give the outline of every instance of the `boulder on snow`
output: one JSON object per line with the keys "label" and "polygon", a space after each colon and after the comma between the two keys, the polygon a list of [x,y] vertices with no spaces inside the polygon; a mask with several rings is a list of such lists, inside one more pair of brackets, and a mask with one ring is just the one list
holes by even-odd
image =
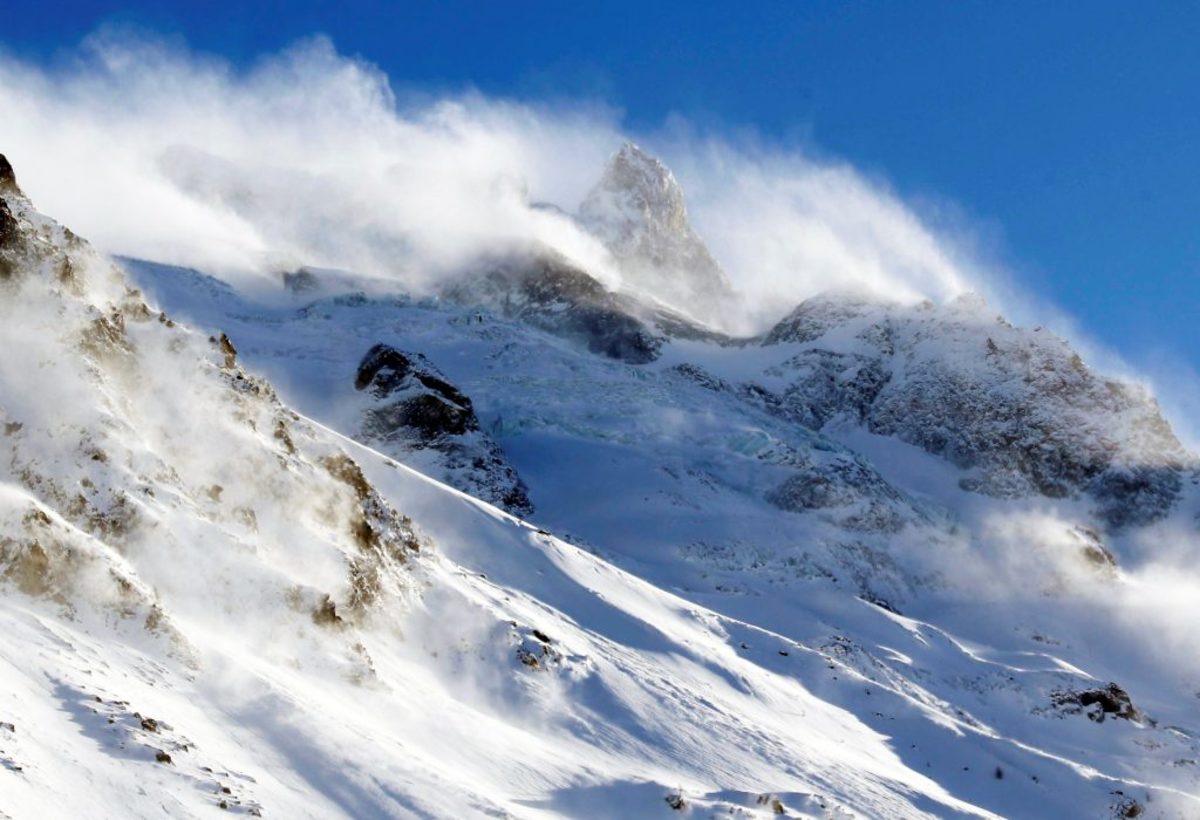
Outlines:
{"label": "boulder on snow", "polygon": [[1058,709],[1069,714],[1086,714],[1089,719],[1101,724],[1108,717],[1141,722],[1144,716],[1133,704],[1129,694],[1121,687],[1115,683],[1109,683],[1106,687],[1084,690],[1059,690],[1051,693],[1051,700]]}
{"label": "boulder on snow", "polygon": [[362,435],[424,470],[440,471],[440,478],[450,484],[519,515],[529,515],[533,510],[525,485],[500,448],[482,429],[470,398],[443,376],[425,356],[406,353],[385,344],[377,344],[369,350],[360,363],[355,376],[355,389],[370,395],[375,401],[363,413]]}

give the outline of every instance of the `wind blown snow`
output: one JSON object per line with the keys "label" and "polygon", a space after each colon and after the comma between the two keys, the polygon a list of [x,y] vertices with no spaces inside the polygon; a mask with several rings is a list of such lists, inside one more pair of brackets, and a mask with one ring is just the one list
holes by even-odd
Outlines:
{"label": "wind blown snow", "polygon": [[[0,723],[0,765],[17,779],[20,816],[99,802],[105,815],[159,813],[155,788],[132,787],[147,769],[159,791],[216,806],[328,815],[646,816],[646,807],[837,817],[843,806],[870,816],[1128,814],[1178,799],[1180,815],[1196,807],[1200,734],[1188,726],[1200,680],[1196,565],[1200,472],[1141,393],[1098,378],[1065,342],[1009,325],[963,291],[995,291],[990,270],[886,187],[847,165],[670,124],[655,133],[625,134],[618,112],[592,104],[542,106],[465,93],[434,98],[395,88],[379,70],[315,38],[243,69],[153,39],[100,33],[53,71],[0,57],[0,143],[36,204],[128,261],[120,272],[10,187],[1,203],[19,270],[0,307],[0,429],[13,456],[0,470],[0,546],[19,592],[0,601],[0,658],[18,716]],[[343,269],[416,294],[488,255],[540,244],[616,289],[626,286],[618,259],[571,215],[623,139],[644,144],[679,175],[695,225],[743,297],[726,330],[756,333],[820,291],[861,291],[915,308],[835,293],[798,308],[772,337],[735,343],[690,325],[636,364],[472,303],[284,292],[277,274],[302,266]],[[362,355],[386,344],[421,357],[424,387],[455,395],[528,481],[538,523],[523,522],[421,475],[361,437],[363,410],[386,396],[361,392]],[[90,769],[73,756],[81,738],[95,743],[91,788],[61,789]],[[68,592],[95,606],[77,623],[55,608]],[[663,165],[643,157],[673,208],[681,201]]]}
{"label": "wind blown snow", "polygon": [[10,56],[0,61],[0,136],[31,197],[109,252],[202,268],[245,282],[302,265],[350,269],[417,288],[503,243],[549,245],[616,285],[620,276],[605,250],[565,213],[573,211],[616,146],[629,136],[647,145],[679,171],[699,226],[737,287],[747,295],[745,315],[729,317],[730,330],[759,330],[807,296],[834,286],[905,301],[940,300],[983,284],[948,241],[921,222],[897,197],[844,164],[818,162],[796,153],[692,133],[676,125],[648,134],[623,134],[616,111],[593,103],[547,106],[489,98],[473,91],[437,98],[393,88],[384,74],[367,62],[339,55],[330,41],[317,37],[242,69],[159,40],[106,30],[90,36],[63,66],[50,71]]}

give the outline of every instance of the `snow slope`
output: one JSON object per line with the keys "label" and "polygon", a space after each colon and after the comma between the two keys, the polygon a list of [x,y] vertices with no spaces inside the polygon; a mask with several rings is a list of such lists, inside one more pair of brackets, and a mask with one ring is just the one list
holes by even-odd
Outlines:
{"label": "snow slope", "polygon": [[5,246],[16,272],[3,283],[6,343],[16,352],[2,372],[6,445],[3,533],[3,811],[10,816],[199,816],[215,809],[276,816],[426,816],[672,813],[665,798],[678,794],[702,812],[735,805],[766,816],[776,802],[815,815],[844,806],[885,813],[969,807],[902,763],[882,739],[850,713],[809,693],[795,678],[740,657],[732,635],[743,627],[648,585],[481,502],[473,501],[285,409],[264,383],[243,372],[226,337],[205,338],[148,309],[120,275],[15,195],[6,196],[19,237]]}
{"label": "snow slope", "polygon": [[[1085,804],[1098,817],[1129,797],[1146,806],[1149,795],[1167,816],[1188,816],[1186,794],[1195,794],[1194,729],[1188,729],[1195,670],[1179,678],[1146,645],[1146,632],[1126,629],[1114,605],[1136,581],[1089,560],[1087,536],[1072,522],[1069,503],[1054,511],[1043,498],[994,499],[961,489],[959,468],[901,441],[847,426],[829,438],[764,410],[727,380],[769,370],[791,350],[675,341],[651,365],[634,365],[590,352],[585,344],[466,306],[355,295],[272,305],[248,302],[193,272],[135,263],[140,283],[203,326],[226,329],[296,405],[335,427],[353,429],[357,410],[344,402],[361,354],[379,341],[421,351],[471,397],[480,418],[528,484],[538,526],[557,532],[695,605],[735,620],[732,643],[739,653],[772,672],[788,674],[886,736],[905,763],[979,807],[1007,816],[1062,816]],[[849,505],[796,511],[770,503],[771,492],[794,473],[836,464],[877,465],[880,478]],[[1118,680],[1161,726],[1110,718],[1100,723],[1055,705],[1056,693],[1088,691]],[[854,509],[884,503],[901,525],[884,516],[882,529],[846,523]],[[1086,502],[1076,502],[1074,512],[1087,521]]]}
{"label": "snow slope", "polygon": [[[1168,636],[1125,620],[1145,531],[1088,535],[1086,498],[997,498],[963,488],[961,467],[904,440],[850,424],[814,431],[771,405],[769,376],[796,348],[671,336],[642,364],[607,356],[554,326],[447,300],[289,291],[250,297],[198,272],[128,261],[129,279],[27,203],[13,185],[0,191],[0,334],[10,355],[0,362],[0,578],[0,812],[12,816],[203,816],[217,810],[273,816],[813,816],[1193,816],[1197,810],[1196,666],[1172,662]],[[364,356],[379,342],[419,354],[469,400],[479,424],[526,484],[535,512],[528,523],[436,480],[472,486],[462,467],[428,457],[429,478],[358,441],[372,399],[354,388]],[[1188,486],[1154,533],[1187,523]],[[1093,559],[1109,550],[1127,569]]]}

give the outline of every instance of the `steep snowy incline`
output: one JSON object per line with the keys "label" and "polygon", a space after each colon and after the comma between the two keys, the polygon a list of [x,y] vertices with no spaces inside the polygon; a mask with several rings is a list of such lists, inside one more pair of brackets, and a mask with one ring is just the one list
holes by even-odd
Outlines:
{"label": "steep snowy incline", "polygon": [[[12,182],[0,189],[0,339],[10,353],[0,365],[0,812],[8,816],[204,817],[217,810],[261,816],[621,816],[725,815],[767,816],[982,816],[1037,805],[1057,812],[1078,804],[1106,812],[1129,781],[960,729],[895,687],[872,682],[845,663],[840,650],[808,646],[658,588],[485,504],[466,497],[292,411],[242,361],[269,358],[254,340],[199,333],[154,310],[118,271],[72,234],[34,211]],[[340,380],[341,370],[326,370],[330,347],[287,337],[287,321],[255,313],[228,321],[272,335],[289,363],[315,356],[313,373]],[[858,633],[891,622],[883,610],[840,595],[835,606]],[[903,748],[863,719],[879,708],[920,725]],[[192,296],[239,312],[247,307],[228,291],[194,276]],[[944,776],[946,741],[970,754],[976,777]],[[988,770],[1000,757],[1020,759],[1021,776],[1002,788]],[[310,397],[328,385],[316,380],[286,390]],[[936,752],[914,753],[918,733]],[[363,351],[348,370],[351,391]]]}
{"label": "steep snowy incline", "polygon": [[[1166,665],[1144,630],[1129,628],[1116,604],[1137,591],[1136,582],[1110,563],[1110,550],[1123,551],[1124,542],[1083,528],[1086,506],[1051,508],[1041,496],[999,499],[962,489],[958,467],[904,442],[847,428],[837,436],[874,457],[871,461],[767,406],[768,373],[795,353],[788,345],[733,345],[674,339],[665,343],[656,361],[638,365],[592,352],[583,341],[528,326],[524,321],[443,302],[347,295],[273,306],[252,303],[194,271],[130,263],[145,289],[204,327],[224,329],[293,402],[324,422],[350,432],[359,424],[355,405],[346,403],[362,353],[379,343],[420,352],[470,399],[479,419],[527,483],[538,524],[583,544],[700,609],[718,612],[737,654],[848,710],[885,736],[906,765],[930,776],[959,798],[1007,816],[1060,816],[1085,805],[1096,817],[1153,799],[1160,816],[1187,816],[1188,794],[1197,794],[1194,715],[1188,706],[1200,675]],[[455,558],[546,601],[540,576],[520,570],[516,579],[491,564],[490,553],[472,550]],[[454,538],[453,543],[487,549],[483,540]],[[438,516],[412,513],[424,527]],[[553,601],[569,613],[574,603]]]}

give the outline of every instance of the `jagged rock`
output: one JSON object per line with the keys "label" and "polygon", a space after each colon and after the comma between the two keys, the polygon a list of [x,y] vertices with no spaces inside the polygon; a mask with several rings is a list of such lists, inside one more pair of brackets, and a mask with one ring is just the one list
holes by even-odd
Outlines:
{"label": "jagged rock", "polygon": [[117,290],[125,290],[130,297],[135,296],[113,266],[96,254],[71,231],[41,217],[20,189],[8,161],[0,154],[0,279],[14,278],[19,274],[42,276],[67,288],[77,295],[80,288],[80,266],[89,266],[98,272],[107,267],[109,276],[103,284]]}
{"label": "jagged rock", "polygon": [[[6,199],[0,195],[0,279],[7,279],[13,276],[17,263],[17,258],[20,254],[22,237],[18,220]],[[11,193],[11,189],[6,186],[0,185],[0,194]]]}
{"label": "jagged rock", "polygon": [[[18,216],[14,211],[14,205],[19,213],[24,195],[17,183],[14,170],[6,157],[0,153],[0,280],[12,277],[20,263],[22,255],[28,255],[28,243],[22,233]],[[9,199],[13,199],[16,203],[10,204]]]}
{"label": "jagged rock", "polygon": [[631,143],[625,143],[611,159],[601,178],[581,204],[579,210],[579,221],[605,243],[616,258],[627,280],[641,290],[669,304],[687,311],[706,322],[718,321],[735,297],[727,276],[690,224],[681,188],[670,171],[660,162]]}
{"label": "jagged rock", "polygon": [[533,509],[524,483],[505,457],[503,451],[482,429],[470,399],[452,384],[422,355],[405,353],[385,344],[377,344],[368,351],[359,365],[355,379],[355,390],[368,393],[376,402],[364,411],[362,430],[364,437],[404,456],[406,461],[436,472],[449,484],[498,505],[518,515],[529,515]]}
{"label": "jagged rock", "polygon": [[235,368],[237,364],[237,350],[227,335],[222,333],[217,341],[217,345],[223,356],[223,368],[230,370]]}
{"label": "jagged rock", "polygon": [[369,410],[365,428],[380,437],[392,434],[400,427],[415,433],[419,446],[431,446],[447,438],[478,431],[479,424],[469,398],[463,394],[434,372],[431,364],[418,354],[419,366],[414,367],[413,359],[390,346],[379,344],[371,348],[361,362],[356,375],[355,388],[360,391],[368,389],[377,398],[390,400],[387,404]]}
{"label": "jagged rock", "polygon": [[13,167],[5,155],[0,154],[0,193],[23,195],[18,185]]}
{"label": "jagged rock", "polygon": [[5,200],[0,199],[0,249],[4,249],[11,248],[15,242],[18,235],[18,228],[17,221]]}

